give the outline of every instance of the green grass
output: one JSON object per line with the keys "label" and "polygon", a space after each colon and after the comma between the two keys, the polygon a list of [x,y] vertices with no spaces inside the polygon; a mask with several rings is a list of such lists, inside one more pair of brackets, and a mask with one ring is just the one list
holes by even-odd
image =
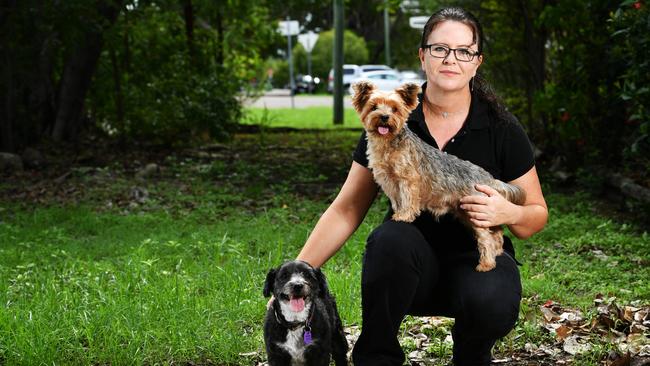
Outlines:
{"label": "green grass", "polygon": [[[170,155],[164,160],[161,176],[147,182],[135,181],[132,174],[112,167],[110,177],[103,181],[100,174],[72,176],[67,183],[82,192],[74,201],[59,200],[55,194],[39,205],[21,198],[0,200],[0,364],[133,364],[137,365],[190,363],[228,365],[253,365],[263,357],[262,321],[267,300],[262,295],[262,285],[268,269],[296,256],[319,216],[333,198],[349,166],[351,152],[358,138],[359,132],[331,131],[319,133],[268,134],[262,144],[258,135],[240,135],[224,150],[209,156]],[[650,299],[650,237],[632,223],[618,222],[601,214],[598,203],[585,194],[566,196],[545,188],[550,209],[550,222],[544,231],[528,240],[515,242],[521,268],[524,290],[520,321],[516,329],[496,346],[499,355],[523,349],[525,343],[552,342],[552,337],[542,330],[538,306],[551,299],[567,307],[588,309],[598,293],[617,296],[620,303]],[[360,270],[365,238],[381,219],[387,203],[385,197],[375,204],[360,229],[324,268],[345,325],[360,324]],[[132,186],[146,187],[150,196],[144,203],[135,204],[127,198]],[[23,188],[21,180],[0,182],[0,194]],[[450,347],[440,343],[430,348],[432,355],[449,358]],[[583,357],[579,364],[594,365],[607,348],[603,343],[597,356]],[[594,255],[594,250],[601,250],[606,257]],[[445,333],[434,329],[431,334]]]}
{"label": "green grass", "polygon": [[344,125],[333,125],[333,107],[312,107],[291,109],[291,108],[268,109],[251,107],[244,110],[243,124],[260,125],[263,127],[285,127],[298,128],[321,129],[355,128],[361,130],[362,126],[357,113],[351,108],[344,108]]}

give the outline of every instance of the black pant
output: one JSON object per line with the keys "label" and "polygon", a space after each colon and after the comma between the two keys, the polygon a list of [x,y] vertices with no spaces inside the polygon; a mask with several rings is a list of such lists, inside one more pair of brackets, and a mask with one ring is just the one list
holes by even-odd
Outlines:
{"label": "black pant", "polygon": [[454,365],[489,365],[491,358],[491,350],[497,339],[506,335],[513,328],[518,316],[521,291],[519,271],[513,258],[507,254],[498,256],[496,269],[488,272],[478,272],[474,269],[478,263],[478,250],[453,250],[454,242],[436,243],[426,239],[416,225],[402,222],[386,221],[372,232],[368,239],[363,261],[362,282],[362,331],[353,351],[353,361],[356,366],[403,365],[404,355],[397,338],[399,327],[405,315],[439,315],[456,318],[452,332]]}

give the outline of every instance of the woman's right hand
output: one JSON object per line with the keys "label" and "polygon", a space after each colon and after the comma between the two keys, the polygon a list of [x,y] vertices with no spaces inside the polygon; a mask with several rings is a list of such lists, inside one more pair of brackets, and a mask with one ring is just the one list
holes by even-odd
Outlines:
{"label": "woman's right hand", "polygon": [[274,300],[274,296],[272,295],[268,302],[266,307],[268,311],[270,309]]}

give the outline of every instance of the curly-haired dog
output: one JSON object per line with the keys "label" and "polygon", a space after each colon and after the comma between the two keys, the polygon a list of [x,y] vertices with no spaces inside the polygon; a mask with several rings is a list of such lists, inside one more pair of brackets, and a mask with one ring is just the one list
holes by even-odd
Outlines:
{"label": "curly-haired dog", "polygon": [[337,366],[347,365],[347,354],[348,346],[336,305],[335,300],[328,290],[325,277],[320,269],[315,269],[304,261],[291,261],[285,263],[276,269],[271,269],[267,275],[263,292],[266,297],[273,295],[274,299],[266,314],[264,329],[264,336],[269,366],[329,365],[331,355]]}
{"label": "curly-haired dog", "polygon": [[411,111],[417,106],[420,87],[415,84],[406,84],[391,92],[378,92],[372,83],[362,81],[354,85],[353,105],[358,113],[366,131],[368,144],[367,151],[369,165],[375,180],[381,187],[390,200],[394,211],[393,219],[397,221],[412,222],[422,210],[429,210],[436,218],[450,212],[468,227],[473,229],[478,245],[480,257],[476,271],[489,271],[496,266],[495,257],[503,252],[503,229],[499,226],[488,228],[474,227],[464,211],[460,209],[460,198],[470,195],[485,195],[474,188],[478,184],[491,186],[507,199],[516,204],[522,204],[525,200],[525,191],[519,187],[495,179],[486,171],[477,165],[441,151],[427,144],[408,128],[406,122]]}

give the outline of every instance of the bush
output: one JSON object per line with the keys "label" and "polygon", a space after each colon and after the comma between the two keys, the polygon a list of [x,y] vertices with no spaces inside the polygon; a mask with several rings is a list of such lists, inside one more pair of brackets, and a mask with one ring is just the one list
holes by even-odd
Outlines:
{"label": "bush", "polygon": [[[211,50],[199,47],[193,60],[188,57],[183,19],[173,13],[150,7],[130,16],[139,18],[136,22],[128,23],[123,19],[108,35],[105,50],[102,54],[89,97],[88,112],[97,122],[100,129],[111,135],[126,139],[134,139],[166,144],[185,143],[195,139],[206,140],[210,138],[222,139],[228,136],[240,117],[241,108],[236,98],[237,94],[252,83],[258,70],[254,67],[244,67],[238,68],[211,63]],[[198,44],[212,36],[197,28],[195,37]],[[256,63],[250,60],[236,61],[245,66]],[[129,44],[127,49],[123,45],[126,33]]]}

